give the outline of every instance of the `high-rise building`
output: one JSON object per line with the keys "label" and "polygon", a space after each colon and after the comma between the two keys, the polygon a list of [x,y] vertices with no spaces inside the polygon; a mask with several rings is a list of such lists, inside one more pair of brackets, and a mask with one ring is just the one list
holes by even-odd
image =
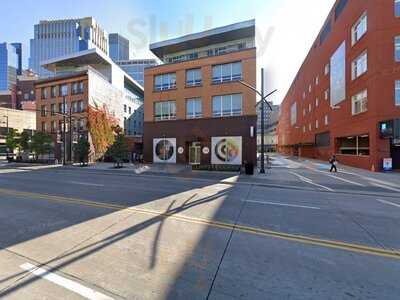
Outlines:
{"label": "high-rise building", "polygon": [[89,49],[96,48],[108,55],[108,35],[98,24],[92,17],[77,19],[68,19],[47,21],[41,21],[34,26],[34,38],[30,40],[30,59],[29,64],[31,69],[42,77],[53,74],[41,66],[42,62],[54,58]]}
{"label": "high-rise building", "polygon": [[322,27],[282,103],[278,132],[279,151],[286,154],[327,160],[332,154],[336,154],[338,161],[344,164],[376,171],[391,166],[400,170],[400,1],[396,0],[377,1],[373,0],[337,0]]}
{"label": "high-rise building", "polygon": [[17,50],[12,44],[4,43],[0,43],[0,91],[11,91],[15,87],[17,79],[18,61],[18,57]]}
{"label": "high-rise building", "polygon": [[16,50],[18,62],[17,75],[22,75],[22,43],[11,43],[11,44]]}
{"label": "high-rise building", "polygon": [[144,134],[144,159],[149,162],[176,163],[209,166],[221,165],[225,168],[237,168],[245,162],[256,164],[256,127],[257,121],[255,92],[239,82],[243,80],[252,86],[256,85],[255,21],[251,20],[184,36],[170,40],[158,42],[150,45],[150,50],[166,64],[145,68]]}
{"label": "high-rise building", "polygon": [[110,33],[109,36],[109,55],[111,59],[115,62],[123,60],[128,60],[129,58],[129,40],[117,33]]}
{"label": "high-rise building", "polygon": [[122,69],[141,85],[144,86],[144,72],[145,68],[157,65],[158,64],[156,59],[133,59],[131,60],[124,60],[116,62]]}

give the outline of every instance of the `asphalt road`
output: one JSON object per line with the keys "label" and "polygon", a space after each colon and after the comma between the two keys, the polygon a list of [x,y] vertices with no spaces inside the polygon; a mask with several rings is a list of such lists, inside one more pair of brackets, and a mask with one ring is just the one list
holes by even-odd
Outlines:
{"label": "asphalt road", "polygon": [[308,161],[299,162],[276,156],[272,167],[265,176],[251,177],[212,173],[152,174],[137,175],[119,172],[77,168],[73,169],[0,166],[0,298],[17,299],[399,299],[400,257],[400,178],[398,174],[378,174],[352,169],[342,169],[337,175],[327,172],[326,165]]}

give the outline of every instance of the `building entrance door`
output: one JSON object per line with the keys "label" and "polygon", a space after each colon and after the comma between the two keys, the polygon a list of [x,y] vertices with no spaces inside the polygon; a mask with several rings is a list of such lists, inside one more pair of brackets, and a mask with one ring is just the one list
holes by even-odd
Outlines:
{"label": "building entrance door", "polygon": [[393,145],[392,143],[391,148],[392,165],[393,169],[400,169],[400,145]]}
{"label": "building entrance door", "polygon": [[189,164],[194,165],[199,165],[200,163],[201,152],[201,148],[200,143],[192,143],[189,147]]}

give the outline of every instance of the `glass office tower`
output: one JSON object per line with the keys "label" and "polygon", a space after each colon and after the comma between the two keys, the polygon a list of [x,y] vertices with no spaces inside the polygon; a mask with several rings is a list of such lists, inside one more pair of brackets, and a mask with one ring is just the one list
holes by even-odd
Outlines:
{"label": "glass office tower", "polygon": [[144,84],[144,69],[148,67],[154,66],[158,64],[156,59],[135,59],[131,60],[119,61],[116,63],[128,74],[141,85],[143,86]]}
{"label": "glass office tower", "polygon": [[115,62],[123,60],[128,60],[129,58],[129,40],[117,33],[113,33],[109,34],[109,55],[111,59]]}
{"label": "glass office tower", "polygon": [[12,44],[4,43],[0,43],[0,91],[11,90],[16,84],[17,79],[18,59],[17,50]]}
{"label": "glass office tower", "polygon": [[11,43],[11,44],[16,50],[18,62],[17,75],[22,75],[22,43]]}
{"label": "glass office tower", "polygon": [[108,35],[96,22],[93,17],[78,19],[69,19],[49,21],[41,21],[34,26],[34,38],[30,40],[30,59],[29,64],[30,68],[42,77],[52,76],[52,73],[44,69],[41,65],[43,61],[80,51],[97,48],[108,54]]}

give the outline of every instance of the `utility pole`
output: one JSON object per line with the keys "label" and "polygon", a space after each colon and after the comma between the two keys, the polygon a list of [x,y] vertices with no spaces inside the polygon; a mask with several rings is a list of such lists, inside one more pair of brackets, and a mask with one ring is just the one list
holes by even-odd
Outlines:
{"label": "utility pole", "polygon": [[[6,127],[7,137],[9,133],[9,119],[8,115],[4,115],[3,117],[6,118]],[[9,156],[9,150],[7,146],[6,151],[7,151],[6,154],[7,160]]]}
{"label": "utility pole", "polygon": [[265,106],[263,105],[267,104],[271,111],[273,110],[271,106],[266,99],[271,95],[277,91],[276,89],[266,95],[265,96],[264,87],[264,70],[262,67],[261,72],[261,92],[256,89],[256,87],[254,87],[244,81],[240,81],[238,82],[257,93],[261,98],[261,100],[256,104],[257,106],[260,101],[261,103],[261,108],[260,106],[261,114],[261,146],[260,169],[260,173],[263,174],[265,173],[264,161],[265,155],[264,139],[265,125],[264,114]]}

